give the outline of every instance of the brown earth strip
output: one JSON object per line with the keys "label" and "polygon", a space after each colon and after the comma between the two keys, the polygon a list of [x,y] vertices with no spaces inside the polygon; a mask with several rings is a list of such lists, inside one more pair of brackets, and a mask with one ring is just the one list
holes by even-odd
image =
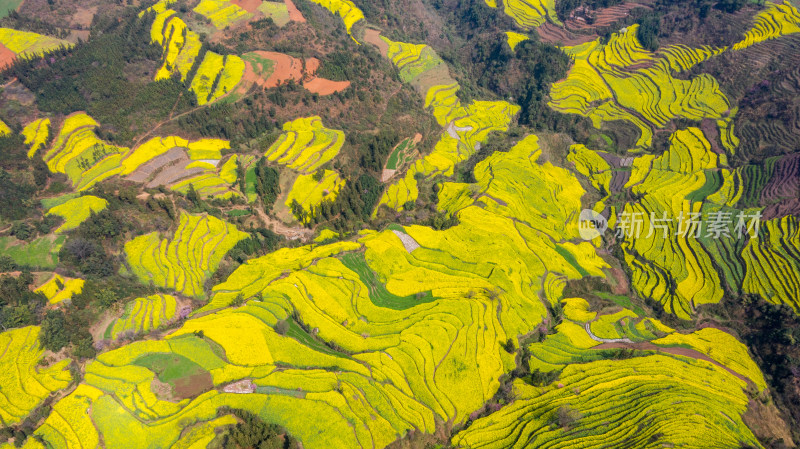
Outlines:
{"label": "brown earth strip", "polygon": [[350,86],[350,81],[334,81],[316,77],[315,77],[310,80],[303,83],[303,87],[312,93],[316,93],[320,95],[328,95],[345,90]]}
{"label": "brown earth strip", "polygon": [[301,227],[292,227],[288,226],[276,219],[269,217],[264,211],[259,208],[253,208],[256,210],[259,217],[266,227],[290,240],[295,240],[308,241],[315,231]]}
{"label": "brown earth strip", "polygon": [[290,20],[294,22],[305,23],[306,19],[304,17],[291,0],[284,0],[288,10]]}
{"label": "brown earth strip", "polygon": [[601,343],[591,349],[631,349],[657,351],[664,353],[683,356],[707,361],[725,369],[732,374],[749,384],[753,384],[751,380],[700,352],[693,349],[678,347],[667,347],[659,346],[649,342],[640,342],[636,343]]}
{"label": "brown earth strip", "polygon": [[598,36],[594,34],[588,35],[578,35],[548,22],[536,29],[536,31],[543,42],[554,44],[570,46],[578,45],[596,39]]}
{"label": "brown earth strip", "polygon": [[241,8],[250,13],[256,13],[258,7],[262,3],[261,0],[230,0],[230,4],[231,3]]}
{"label": "brown earth strip", "polygon": [[276,87],[290,80],[303,83],[304,88],[311,92],[321,95],[329,95],[343,90],[350,86],[350,81],[333,81],[313,76],[321,63],[317,58],[309,58],[303,61],[283,53],[268,51],[254,51],[258,56],[274,61],[272,73],[265,79],[259,76],[250,63],[246,61],[246,68],[243,80],[240,84],[241,89],[248,90],[250,86],[257,85],[263,88],[269,88]]}
{"label": "brown earth strip", "polygon": [[16,58],[16,54],[1,43],[0,44],[0,69],[12,64]]}
{"label": "brown earth strip", "polygon": [[631,10],[640,7],[647,9],[653,9],[648,6],[636,3],[625,3],[613,6],[595,11],[587,11],[594,16],[594,21],[590,24],[581,16],[575,15],[584,13],[578,9],[565,21],[566,28],[572,30],[579,30],[596,29],[596,27],[602,27],[610,25],[628,16]]}
{"label": "brown earth strip", "polygon": [[382,56],[387,57],[389,48],[389,46],[384,40],[380,38],[380,31],[372,28],[366,28],[364,35],[364,41],[377,47]]}

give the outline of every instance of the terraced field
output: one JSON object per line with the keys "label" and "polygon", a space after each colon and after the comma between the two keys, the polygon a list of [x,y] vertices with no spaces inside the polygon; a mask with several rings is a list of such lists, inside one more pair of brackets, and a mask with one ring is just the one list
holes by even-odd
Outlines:
{"label": "terraced field", "polygon": [[[382,205],[398,211],[403,210],[406,203],[415,201],[419,194],[416,176],[431,177],[437,175],[452,176],[455,165],[466,160],[474,153],[493,131],[506,131],[513,118],[519,111],[520,107],[503,101],[474,101],[466,106],[462,105],[455,93],[461,88],[447,73],[447,67],[431,48],[425,45],[417,45],[392,41],[382,36],[381,39],[389,45],[387,55],[399,69],[401,77],[404,81],[412,84],[425,95],[425,107],[431,110],[439,125],[443,127],[443,132],[432,153],[412,163],[403,177],[387,187],[379,202],[378,207]],[[431,82],[449,80],[451,84],[431,85]]]}
{"label": "terraced field", "polygon": [[213,52],[209,51],[205,55],[194,78],[192,80],[190,88],[196,95],[198,100],[198,104],[203,105],[213,101],[232,91],[244,75],[245,65],[243,61],[240,57],[233,55],[228,55],[222,56]]}
{"label": "terraced field", "polygon": [[0,28],[0,44],[15,54],[15,57],[24,58],[29,58],[63,46],[67,48],[74,46],[70,42],[52,37],[27,31],[22,31],[9,28]]}
{"label": "terraced field", "polygon": [[410,138],[406,138],[397,145],[393,149],[389,156],[385,165],[385,170],[397,170],[407,163],[414,150],[414,141]]}
{"label": "terraced field", "polygon": [[507,42],[513,52],[515,50],[517,45],[525,41],[530,39],[528,35],[511,31],[505,33],[507,37]]}
{"label": "terraced field", "polygon": [[158,232],[146,234],[125,243],[125,255],[132,271],[142,283],[151,283],[156,286],[174,289],[188,296],[201,297],[204,293],[203,283],[216,269],[223,256],[240,240],[246,238],[247,234],[238,230],[234,226],[214,217],[205,215],[193,215],[182,211],[179,225],[170,238],[161,239]]}
{"label": "terraced field", "polygon": [[23,129],[22,134],[25,138],[24,143],[29,146],[28,157],[32,158],[40,148],[44,147],[49,136],[50,124],[50,119],[46,118],[36,120],[26,125]]}
{"label": "terraced field", "polygon": [[64,121],[50,148],[44,153],[43,158],[51,172],[66,174],[77,191],[87,190],[96,183],[119,173],[120,164],[124,156],[128,152],[128,148],[111,145],[97,137],[95,130],[99,125],[94,119],[84,113],[74,113],[67,117]]}
{"label": "terraced field", "polygon": [[29,326],[5,331],[0,334],[0,420],[6,425],[19,423],[38,405],[51,393],[66,387],[72,379],[70,373],[66,368],[69,363],[69,358],[48,367],[38,365],[43,356],[43,351],[40,347],[38,339],[40,328],[36,326]]}
{"label": "terraced field", "polygon": [[734,50],[746,48],[754,44],[768,40],[775,39],[781,36],[794,33],[800,33],[800,14],[794,5],[787,0],[782,3],[765,2],[765,9],[756,16],[755,21],[752,28],[746,32],[743,40],[733,45]]}
{"label": "terraced field", "polygon": [[209,19],[214,26],[218,29],[223,29],[237,22],[253,17],[253,14],[248,12],[232,2],[228,0],[201,0],[197,6],[192,10],[195,12]]}
{"label": "terraced field", "polygon": [[313,173],[336,156],[344,143],[344,133],[338,130],[325,128],[319,115],[305,118],[299,118],[293,121],[287,122],[283,125],[283,132],[273,144],[264,152],[267,159],[278,164],[286,166],[304,174]]}
{"label": "terraced field", "polygon": [[6,236],[0,237],[0,253],[11,258],[17,265],[47,269],[54,269],[57,265],[59,252],[66,239],[66,235],[58,235],[51,234],[46,236],[38,237],[30,241],[21,241],[11,236]]}
{"label": "terraced field", "polygon": [[[748,403],[744,382],[724,369],[705,361],[686,358],[674,358],[663,355],[650,355],[621,361],[603,360],[569,365],[562,371],[557,383],[538,388],[516,380],[514,387],[515,402],[488,417],[479,419],[452,439],[456,446],[468,448],[515,448],[532,447],[553,448],[573,444],[577,435],[587,435],[582,440],[582,447],[598,448],[610,445],[643,448],[657,448],[672,444],[683,444],[689,447],[735,447],[741,444],[761,445],[742,419]],[[627,416],[646,416],[646,419],[617,419],[622,412]]]}
{"label": "terraced field", "polygon": [[364,19],[364,14],[351,0],[311,0],[312,2],[317,4],[330,11],[331,13],[336,14],[342,19],[346,30],[353,40],[357,42],[352,35],[352,27],[358,22]]}
{"label": "terraced field", "polygon": [[323,201],[334,201],[345,182],[336,172],[329,170],[325,170],[319,181],[315,180],[315,174],[309,175],[299,175],[292,186],[287,196],[285,203],[288,208],[293,209],[292,205],[296,202],[303,211],[294,217],[303,223],[308,222],[311,217],[315,215],[315,211]]}
{"label": "terraced field", "polygon": [[50,304],[57,304],[65,300],[70,299],[75,295],[81,293],[85,282],[82,278],[65,278],[55,273],[50,279],[35,290],[36,292],[40,292],[46,296]]}
{"label": "terraced field", "polygon": [[[511,17],[521,28],[528,29],[538,27],[549,21],[557,25],[562,25],[557,16],[555,10],[555,0],[509,0],[502,2],[504,13]],[[492,8],[498,8],[498,4],[497,0],[485,0],[485,3]]]}
{"label": "terraced field", "polygon": [[442,67],[446,70],[445,63],[432,48],[424,44],[413,44],[396,41],[393,41],[381,35],[381,39],[389,46],[387,56],[392,62],[398,68],[401,80],[406,83],[413,83],[425,73],[436,69]]}
{"label": "terraced field", "polygon": [[[308,90],[323,96],[344,90],[350,85],[349,81],[333,81],[313,77],[319,62],[316,58],[309,58],[305,62],[281,53],[258,51],[239,55],[223,55],[206,50],[191,81],[186,79],[200,53],[201,45],[199,34],[191,29],[175,10],[169,8],[169,3],[160,2],[148,9],[156,12],[156,18],[151,28],[151,42],[161,46],[163,53],[163,62],[155,77],[156,80],[168,78],[176,70],[194,93],[200,106],[220,100],[235,101],[254,86],[273,87],[286,80],[305,81],[304,87]],[[252,18],[254,14],[227,0],[203,0],[195,7],[194,11],[206,16],[219,30],[238,22]],[[284,24],[289,20],[286,5],[263,2],[256,8],[264,14]],[[331,6],[344,15],[346,22],[357,21],[364,16],[348,1],[328,2],[323,6]]]}
{"label": "terraced field", "polygon": [[[800,221],[791,212],[800,158],[780,156],[733,168],[739,141],[732,122],[738,111],[713,77],[699,72],[702,61],[795,31],[797,10],[788,3],[767,5],[741,43],[728,47],[672,45],[648,52],[636,38],[638,24],[583,44],[561,47],[574,61],[566,77],[552,86],[549,106],[559,112],[587,117],[600,130],[607,122],[626,121],[642,133],[633,148],[617,148],[609,129],[577,141],[545,131],[540,139],[520,125],[501,148],[475,162],[470,182],[453,182],[459,165],[477,153],[493,133],[507,132],[521,108],[505,101],[459,100],[460,86],[431,46],[389,40],[372,28],[364,33],[396,67],[399,78],[416,89],[441,130],[435,130],[433,150],[420,156],[406,138],[390,154],[384,168],[392,172],[379,203],[395,211],[416,209],[392,224],[386,215],[350,230],[315,228],[313,244],[288,244],[228,269],[220,261],[248,234],[211,215],[184,212],[170,231],[139,235],[124,243],[123,275],[163,292],[135,299],[104,329],[104,340],[117,342],[80,364],[82,379],[56,400],[23,448],[99,447],[196,449],[219,443],[218,433],[241,421],[219,407],[243,409],[279,426],[309,449],[406,447],[426,438],[457,448],[765,448],[759,419],[781,428],[774,377],[762,374],[763,354],[739,341],[742,332],[719,325],[722,307],[702,307],[747,293],[800,310]],[[67,220],[57,233],[73,229],[107,203],[80,193],[115,175],[146,187],[236,200],[221,213],[234,217],[261,211],[242,205],[258,201],[255,156],[232,153],[228,140],[156,136],[129,149],[99,139],[97,122],[82,112],[51,118],[59,130],[51,140],[49,119],[35,120],[22,131],[31,157],[41,154],[51,172],[67,174],[76,192],[46,194],[41,206]],[[149,8],[157,13],[150,37],[164,52],[157,80],[178,72],[203,105],[235,100],[289,65],[301,79],[317,70],[310,61],[263,51],[224,56],[208,50],[200,60],[200,37],[179,17],[198,18],[173,0],[163,0]],[[330,163],[344,147],[345,134],[312,115],[288,122],[264,156],[296,179],[283,202],[306,225],[324,202],[335,199],[355,171]],[[18,423],[46,397],[70,383],[66,360],[44,368],[36,326],[0,332],[0,424]],[[501,8],[525,30],[558,23],[553,0],[485,0],[488,7]],[[202,0],[189,6],[221,30],[250,18],[256,2]],[[362,36],[364,15],[351,0],[311,0],[341,17],[353,41]],[[54,306],[82,289],[84,281],[55,275],[38,288]],[[582,238],[580,212],[588,207],[609,217],[609,232],[590,240]],[[0,236],[0,254],[35,259],[34,244]],[[737,216],[766,213],[758,235],[742,231]],[[435,177],[438,202],[419,201],[418,181]],[[174,324],[180,296],[202,305]],[[504,36],[512,51],[529,36],[510,31]],[[648,316],[659,305],[685,322]],[[49,256],[65,240],[49,235]],[[149,337],[120,345],[119,341],[147,332]],[[213,286],[209,279],[225,272],[227,278]],[[438,226],[413,224],[421,216]],[[301,31],[297,22],[280,33]]]}
{"label": "terraced field", "polygon": [[[625,261],[631,271],[631,285],[640,296],[653,299],[663,304],[665,310],[685,319],[694,315],[698,305],[720,302],[724,287],[756,294],[773,303],[785,303],[798,310],[795,298],[800,290],[800,280],[796,275],[799,236],[795,217],[787,216],[762,222],[759,231],[752,227],[754,218],[761,213],[760,209],[736,209],[736,207],[751,207],[766,197],[782,197],[785,188],[791,190],[792,159],[781,160],[780,173],[772,176],[779,158],[770,159],[762,166],[747,166],[734,170],[728,169],[726,156],[712,151],[711,144],[698,127],[672,133],[669,150],[659,156],[645,155],[634,158],[624,187],[641,199],[626,204],[615,216],[617,232],[622,233]],[[606,160],[608,156],[579,145],[573,147],[568,159],[603,194],[610,195],[615,172]],[[458,193],[450,190],[448,201],[458,201]],[[605,197],[595,206],[596,210],[604,210]]]}
{"label": "terraced field", "polygon": [[[51,146],[43,155],[49,169],[55,173],[66,173],[78,191],[88,190],[98,182],[114,176],[122,176],[151,188],[163,186],[185,194],[191,185],[202,198],[228,198],[245,194],[236,190],[236,169],[239,159],[247,165],[254,157],[233,155],[223,159],[222,151],[230,148],[230,142],[220,139],[201,139],[193,142],[176,136],[154,137],[132,149],[111,145],[97,137],[94,130],[100,125],[86,113],[75,113],[65,119]],[[52,213],[70,218],[59,232],[74,228],[88,216],[90,210],[96,212],[102,209],[101,203],[89,196],[85,196],[58,207]],[[34,154],[35,143],[32,139],[30,155]]]}
{"label": "terraced field", "polygon": [[170,295],[157,294],[142,298],[138,298],[126,304],[121,316],[110,323],[104,334],[104,338],[113,340],[122,334],[134,335],[156,329],[169,322],[175,317],[177,303],[175,297]]}
{"label": "terraced field", "polygon": [[[714,178],[711,171],[726,165],[725,157],[712,152],[710,144],[698,127],[672,134],[670,149],[659,157],[648,155],[635,158],[628,185],[632,191],[642,196],[640,202],[627,204],[617,219],[623,218],[630,225],[623,246],[626,262],[632,271],[631,284],[639,294],[661,302],[667,311],[688,319],[696,306],[706,303],[716,303],[722,298],[723,292],[720,278],[713,266],[710,255],[699,240],[700,228],[689,219],[696,214],[718,212],[724,207],[732,207],[738,200],[738,183],[733,173],[723,169],[718,172],[722,176],[720,184],[708,184]],[[634,218],[638,218],[643,232],[636,236]],[[725,229],[730,239],[733,230],[731,225]],[[683,222],[672,219],[663,221],[663,217],[683,218]]]}
{"label": "terraced field", "polygon": [[[548,314],[544,302],[557,300],[564,279],[577,279],[587,274],[601,276],[604,264],[589,243],[571,243],[577,236],[577,218],[568,211],[580,207],[581,187],[571,173],[547,163],[539,164],[537,140],[533,135],[512,149],[507,159],[499,153],[482,162],[478,184],[487,188],[482,198],[459,209],[460,224],[442,232],[420,226],[396,227],[380,232],[366,231],[355,241],[283,249],[244,263],[223,283],[214,287],[211,302],[166,339],[139,342],[102,354],[87,367],[83,392],[95,426],[84,431],[86,442],[102,436],[106,444],[144,443],[165,448],[179,439],[181,432],[174,422],[203,422],[214,418],[216,408],[222,404],[249,410],[284,427],[304,442],[304,447],[382,447],[414,428],[432,433],[436,420],[462,422],[496,392],[499,376],[514,367],[513,357],[500,347],[507,338],[539,325]],[[208,375],[207,389],[177,403],[159,400],[149,388],[156,373],[143,367],[156,354],[172,354],[197,364],[196,375]],[[287,319],[293,314],[324,341],[336,342],[337,351],[320,344],[299,329],[283,336],[272,330],[279,320]],[[223,392],[228,385],[248,378],[255,386],[254,393],[242,395]],[[325,420],[327,432],[321,433],[303,417],[312,415]],[[47,442],[62,439],[46,425],[40,433]],[[533,184],[551,196],[531,198],[527,186]],[[513,271],[494,269],[508,259],[518,261]],[[224,308],[241,295],[249,302],[241,308]],[[516,181],[504,182],[508,175],[527,180],[524,186]],[[557,225],[540,217],[546,210]],[[137,419],[148,419],[148,427],[139,427]],[[498,199],[488,207],[489,197]]]}
{"label": "terraced field", "polygon": [[108,202],[101,198],[90,195],[86,195],[71,199],[63,203],[53,207],[47,211],[47,215],[55,215],[63,218],[65,222],[55,230],[56,234],[76,228],[93,214],[102,211],[108,206]]}
{"label": "terraced field", "polygon": [[694,49],[684,46],[675,46],[661,49],[656,53],[647,52],[636,39],[637,24],[612,35],[607,44],[602,44],[600,39],[575,46],[562,49],[576,61],[565,79],[554,84],[551,89],[549,106],[559,112],[577,114],[590,118],[596,128],[600,128],[604,122],[624,120],[638,127],[641,134],[636,147],[645,148],[651,146],[653,129],[663,128],[668,122],[676,118],[683,118],[691,120],[714,119],[724,128],[730,120],[730,102],[720,90],[717,81],[709,75],[703,74],[685,80],[676,78],[672,74],[684,71],[724,50],[706,47]]}
{"label": "terraced field", "polygon": [[796,312],[800,313],[800,256],[800,224],[797,217],[789,215],[779,219],[775,219],[763,222],[757,239],[751,239],[741,254],[746,266],[746,271],[743,283],[743,290],[748,293],[758,294],[768,301],[779,304],[784,303],[792,307]]}
{"label": "terraced field", "polygon": [[[168,4],[161,2],[150,8],[157,13],[151,29],[151,41],[161,46],[163,51],[163,64],[156,74],[155,80],[167,78],[176,70],[184,81],[199,55],[201,44],[199,36],[196,32],[192,31],[173,9],[168,9]],[[206,51],[194,76],[188,83],[190,88],[196,95],[198,104],[202,105],[215,101],[232,91],[242,79],[245,71],[245,63],[238,55],[220,55],[212,51]],[[224,28],[234,21],[250,17],[253,15],[226,0],[202,0],[195,8],[196,12],[207,15],[216,27]]]}

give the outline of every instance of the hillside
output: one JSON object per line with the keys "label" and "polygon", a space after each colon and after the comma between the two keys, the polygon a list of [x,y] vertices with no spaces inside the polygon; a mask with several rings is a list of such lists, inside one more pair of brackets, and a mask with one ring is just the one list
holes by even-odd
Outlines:
{"label": "hillside", "polygon": [[381,0],[127,0],[16,0],[0,4],[0,368],[0,448],[326,448],[792,448],[800,444],[800,4],[793,0],[746,2],[738,0]]}

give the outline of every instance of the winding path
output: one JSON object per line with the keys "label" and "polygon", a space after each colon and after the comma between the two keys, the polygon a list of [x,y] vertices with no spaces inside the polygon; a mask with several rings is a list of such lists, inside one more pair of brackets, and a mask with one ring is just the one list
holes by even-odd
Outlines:
{"label": "winding path", "polygon": [[586,323],[584,327],[589,337],[598,342],[605,343],[629,343],[633,344],[633,341],[627,338],[622,338],[610,339],[597,337],[591,330],[590,325],[591,322]]}

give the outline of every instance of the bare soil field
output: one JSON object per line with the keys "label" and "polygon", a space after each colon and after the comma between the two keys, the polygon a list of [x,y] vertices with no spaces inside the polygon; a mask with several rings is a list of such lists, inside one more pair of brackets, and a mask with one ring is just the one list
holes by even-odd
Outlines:
{"label": "bare soil field", "polygon": [[367,28],[364,33],[364,41],[378,48],[378,49],[382,56],[387,57],[389,46],[384,40],[380,38],[380,31],[372,28]]}
{"label": "bare soil field", "polygon": [[306,21],[305,17],[304,17],[291,0],[284,0],[287,7],[289,13],[289,17],[291,21],[301,23],[305,23]]}
{"label": "bare soil field", "polygon": [[[639,7],[651,9],[649,6],[637,3],[625,3],[613,6],[595,11],[580,11],[576,10],[565,23],[565,27],[570,30],[582,30],[593,29],[610,25],[623,18],[627,17],[631,10]],[[587,14],[595,19],[590,25],[582,15]]]}
{"label": "bare soil field", "polygon": [[570,46],[578,45],[596,39],[598,36],[594,34],[584,35],[576,34],[548,22],[536,29],[536,31],[543,42]]}
{"label": "bare soil field", "polygon": [[264,88],[276,87],[291,80],[301,82],[308,91],[322,95],[329,95],[343,90],[350,86],[350,81],[333,81],[313,76],[321,63],[315,58],[310,58],[303,60],[281,53],[269,51],[255,51],[257,55],[275,62],[271,73],[265,80],[260,76],[248,61],[246,65],[246,69],[240,91],[247,90],[254,84]]}
{"label": "bare soil field", "polygon": [[16,58],[16,54],[6,47],[0,42],[0,69],[1,69],[13,63]]}
{"label": "bare soil field", "polygon": [[238,6],[248,12],[253,13],[257,13],[257,7],[261,4],[261,0],[232,0],[229,2],[237,6]]}

